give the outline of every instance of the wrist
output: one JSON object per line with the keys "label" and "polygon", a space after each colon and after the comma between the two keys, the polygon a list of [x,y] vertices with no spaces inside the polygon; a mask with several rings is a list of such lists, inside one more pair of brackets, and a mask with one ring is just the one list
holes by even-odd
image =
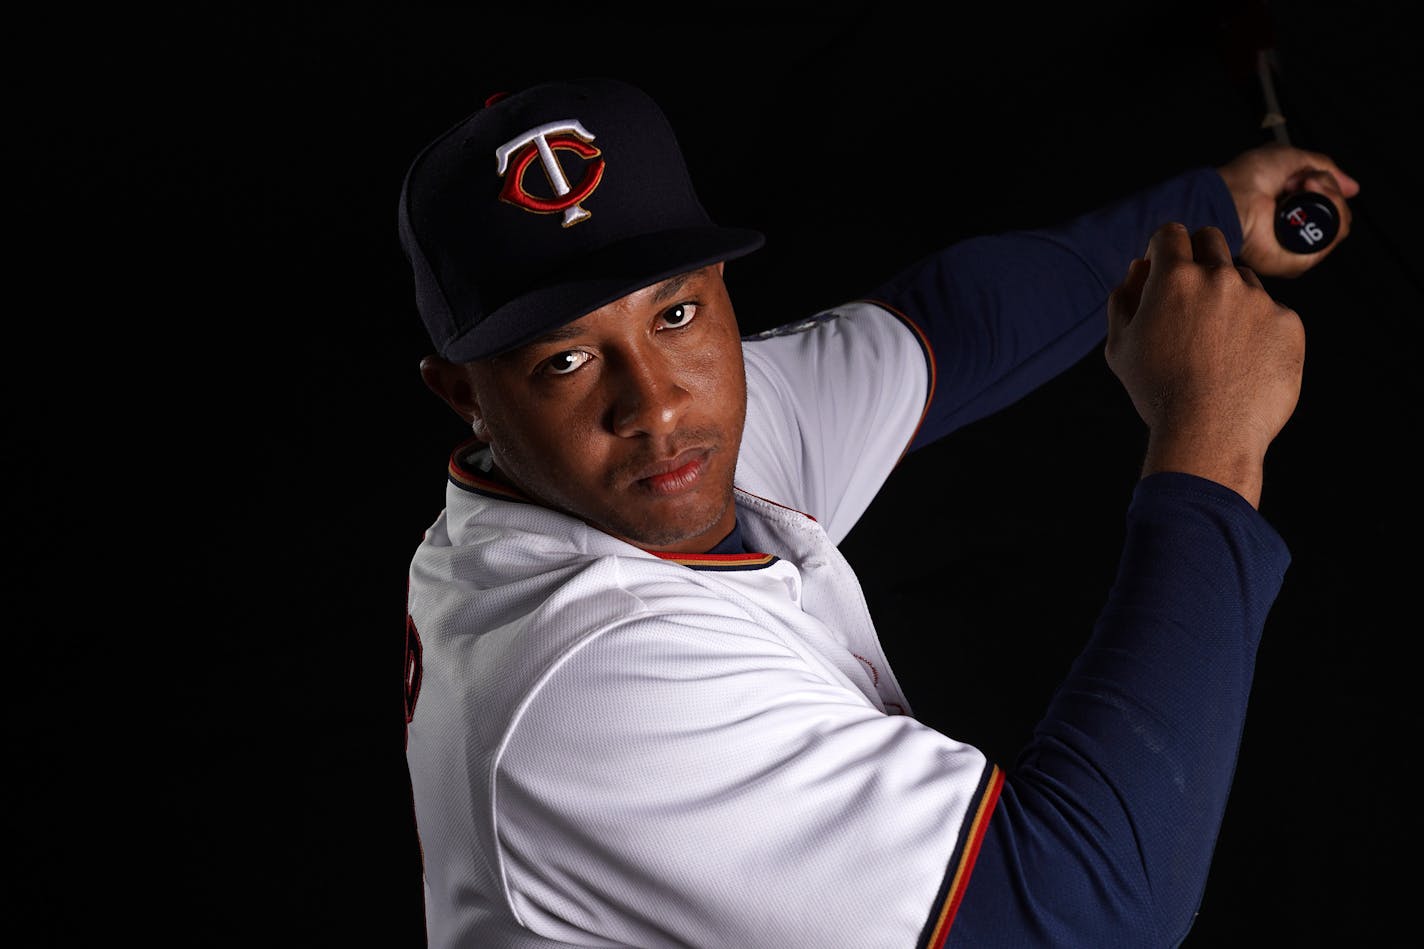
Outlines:
{"label": "wrist", "polygon": [[1211,480],[1238,493],[1254,508],[1259,508],[1264,469],[1264,451],[1251,445],[1240,444],[1208,433],[1178,432],[1167,434],[1151,432],[1140,477],[1162,472],[1180,472]]}
{"label": "wrist", "polygon": [[1254,219],[1257,208],[1253,199],[1252,182],[1249,176],[1230,166],[1220,166],[1215,169],[1225,186],[1235,213],[1236,223],[1240,233],[1239,247],[1243,256],[1255,229]]}

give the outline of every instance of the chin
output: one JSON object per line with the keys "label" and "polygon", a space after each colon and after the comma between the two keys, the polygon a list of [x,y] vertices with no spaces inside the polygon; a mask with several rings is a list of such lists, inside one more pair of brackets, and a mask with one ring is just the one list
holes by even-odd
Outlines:
{"label": "chin", "polygon": [[732,502],[730,491],[721,503],[698,504],[696,511],[686,511],[665,519],[649,519],[635,525],[630,523],[627,530],[612,532],[645,549],[670,550],[702,538],[706,541],[693,546],[710,547],[722,539],[721,535],[704,539],[705,534],[714,531]]}

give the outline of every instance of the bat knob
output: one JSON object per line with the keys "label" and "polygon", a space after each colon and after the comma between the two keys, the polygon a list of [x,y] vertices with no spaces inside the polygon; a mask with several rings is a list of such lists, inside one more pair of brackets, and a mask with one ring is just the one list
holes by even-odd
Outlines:
{"label": "bat knob", "polygon": [[1314,253],[1328,247],[1339,232],[1339,216],[1333,202],[1324,195],[1306,191],[1286,195],[1278,202],[1275,219],[1275,232],[1278,242],[1289,251],[1302,254]]}

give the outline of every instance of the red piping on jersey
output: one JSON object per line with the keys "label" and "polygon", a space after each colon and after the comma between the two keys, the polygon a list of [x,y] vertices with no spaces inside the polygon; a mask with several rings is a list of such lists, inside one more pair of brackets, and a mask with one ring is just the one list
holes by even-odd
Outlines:
{"label": "red piping on jersey", "polygon": [[458,486],[481,493],[493,495],[504,499],[529,502],[528,498],[516,489],[488,478],[475,474],[465,466],[462,459],[472,445],[485,443],[478,439],[471,438],[458,445],[451,453],[448,463],[448,478]]}
{"label": "red piping on jersey", "polygon": [[925,945],[926,949],[942,949],[955,916],[960,905],[992,813],[996,805],[1004,779],[1004,773],[994,764],[988,785],[975,812],[959,862],[954,872],[940,916]]}
{"label": "red piping on jersey", "polygon": [[757,566],[766,565],[777,559],[774,555],[763,553],[724,554],[664,552],[644,549],[649,553],[661,559],[672,561],[689,566],[730,566],[734,565]]}
{"label": "red piping on jersey", "polygon": [[879,680],[879,674],[877,669],[873,663],[863,656],[857,653],[851,654],[869,668],[872,675],[872,685],[878,686]]}
{"label": "red piping on jersey", "polygon": [[916,335],[926,362],[929,375],[929,382],[924,407],[915,428],[896,462],[896,466],[904,459],[926,419],[933,399],[937,376],[937,367],[933,350],[927,335],[912,318],[884,301],[869,299],[864,301],[886,310],[899,319]]}

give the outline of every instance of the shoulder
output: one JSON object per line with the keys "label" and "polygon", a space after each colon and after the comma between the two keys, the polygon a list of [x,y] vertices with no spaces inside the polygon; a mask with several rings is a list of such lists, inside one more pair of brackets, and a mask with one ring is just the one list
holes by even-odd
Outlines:
{"label": "shoulder", "polygon": [[905,316],[879,301],[855,300],[808,316],[742,336],[744,351],[758,359],[776,360],[785,354],[803,352],[809,348],[887,340],[902,341],[907,335],[912,339],[916,333],[914,326]]}

